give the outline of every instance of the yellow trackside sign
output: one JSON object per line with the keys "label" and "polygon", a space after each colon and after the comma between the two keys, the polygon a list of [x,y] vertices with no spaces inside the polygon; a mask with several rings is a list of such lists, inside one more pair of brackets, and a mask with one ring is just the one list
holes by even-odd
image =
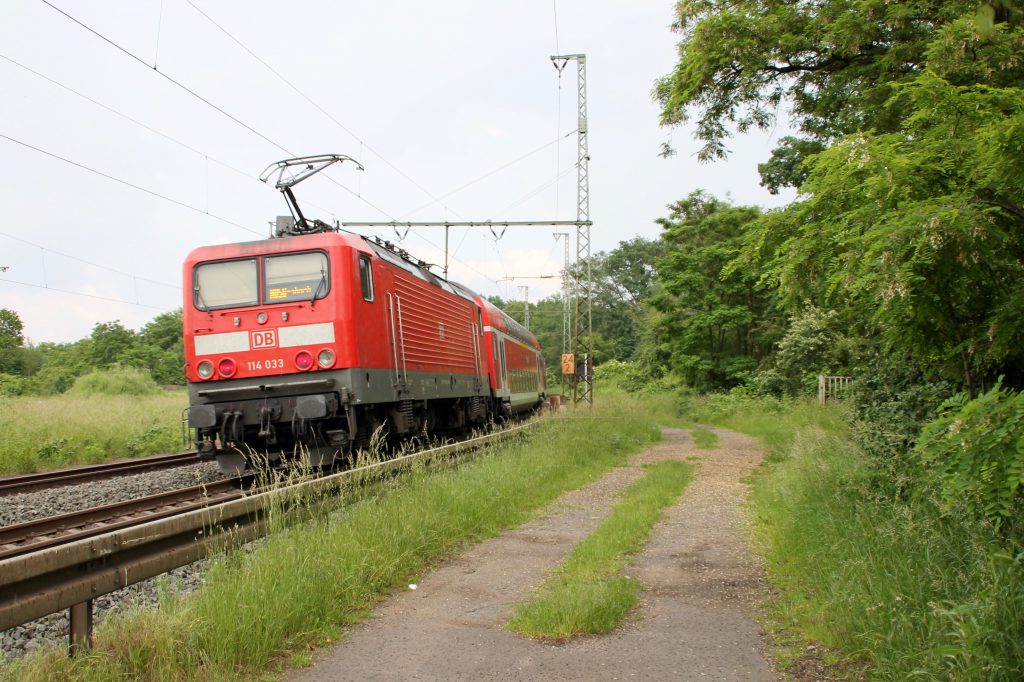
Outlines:
{"label": "yellow trackside sign", "polygon": [[575,373],[575,365],[574,354],[570,353],[562,354],[561,359],[561,367],[563,375],[570,375]]}

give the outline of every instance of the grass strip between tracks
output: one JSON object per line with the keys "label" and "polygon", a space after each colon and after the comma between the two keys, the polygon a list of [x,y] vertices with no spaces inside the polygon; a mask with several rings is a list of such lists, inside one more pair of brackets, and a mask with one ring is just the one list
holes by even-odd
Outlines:
{"label": "grass strip between tracks", "polygon": [[666,461],[644,466],[646,474],[630,486],[623,498],[595,531],[576,545],[565,560],[545,582],[530,600],[520,605],[507,627],[528,636],[563,639],[579,635],[609,632],[614,629],[637,604],[640,585],[636,579],[621,575],[631,556],[641,550],[655,523],[661,518],[663,509],[677,500],[692,478],[695,465],[677,461]]}
{"label": "grass strip between tracks", "polygon": [[520,524],[562,492],[590,483],[609,467],[623,464],[627,455],[660,438],[658,428],[638,403],[619,397],[589,409],[578,409],[565,418],[549,418],[522,441],[501,447],[462,466],[414,471],[352,495],[340,509],[329,513],[324,506],[311,521],[275,533],[250,548],[230,552],[213,563],[202,590],[188,597],[163,597],[160,607],[108,619],[98,626],[93,651],[69,660],[62,648],[54,647],[0,668],[0,680],[219,679],[251,678],[274,670],[286,662],[299,666],[309,661],[309,649],[338,637],[340,625],[360,620],[388,592],[416,582],[429,565],[465,546]]}

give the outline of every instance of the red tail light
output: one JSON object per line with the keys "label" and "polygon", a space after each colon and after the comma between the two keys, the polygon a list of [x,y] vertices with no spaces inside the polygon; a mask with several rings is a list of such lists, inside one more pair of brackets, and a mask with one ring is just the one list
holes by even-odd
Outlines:
{"label": "red tail light", "polygon": [[309,370],[313,365],[313,356],[307,351],[301,351],[295,355],[295,364],[298,369],[304,371]]}
{"label": "red tail light", "polygon": [[229,358],[220,359],[218,366],[218,373],[223,377],[228,378],[234,375],[237,369],[235,361]]}

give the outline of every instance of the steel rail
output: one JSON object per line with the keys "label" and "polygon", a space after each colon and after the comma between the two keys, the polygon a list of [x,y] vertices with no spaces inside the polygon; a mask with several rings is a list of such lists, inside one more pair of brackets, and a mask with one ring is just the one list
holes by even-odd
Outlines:
{"label": "steel rail", "polygon": [[44,472],[0,478],[0,496],[82,482],[159,469],[176,467],[199,461],[197,451],[158,456]]}
{"label": "steel rail", "polygon": [[266,535],[269,527],[268,512],[278,505],[286,509],[297,507],[307,500],[317,500],[350,486],[380,480],[383,476],[401,471],[418,462],[428,462],[510,439],[536,424],[536,419],[527,423],[490,434],[275,488],[156,519],[141,519],[135,524],[0,560],[0,631],[70,607],[72,649],[87,643],[91,609],[92,599],[196,561],[220,550]]}
{"label": "steel rail", "polygon": [[143,521],[155,520],[193,509],[241,497],[244,493],[239,487],[240,477],[158,493],[151,495],[11,525],[0,527],[0,560],[36,551],[138,524]]}

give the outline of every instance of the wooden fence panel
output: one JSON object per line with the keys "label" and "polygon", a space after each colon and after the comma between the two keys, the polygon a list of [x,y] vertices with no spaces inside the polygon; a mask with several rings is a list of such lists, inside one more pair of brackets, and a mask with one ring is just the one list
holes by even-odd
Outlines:
{"label": "wooden fence panel", "polygon": [[852,377],[846,376],[835,376],[819,375],[819,386],[818,397],[820,405],[825,405],[829,402],[833,402],[844,399],[848,396],[849,391],[849,387]]}

